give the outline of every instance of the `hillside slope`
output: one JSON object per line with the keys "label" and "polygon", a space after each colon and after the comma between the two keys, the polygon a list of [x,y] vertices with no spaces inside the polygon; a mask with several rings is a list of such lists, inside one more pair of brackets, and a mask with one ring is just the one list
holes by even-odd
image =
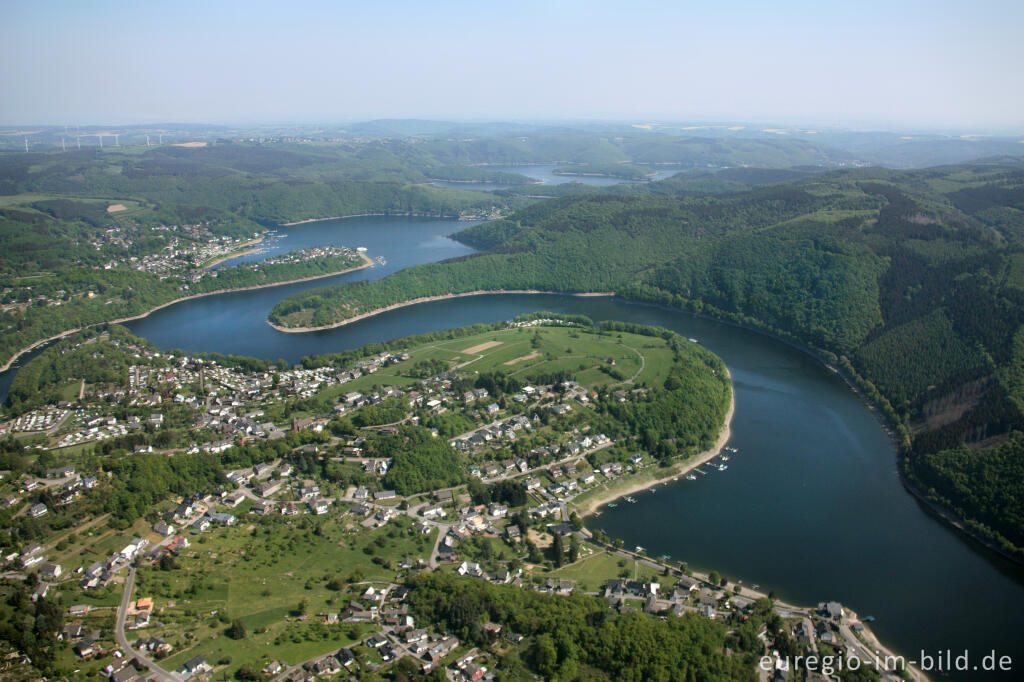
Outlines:
{"label": "hillside slope", "polygon": [[552,200],[523,209],[509,218],[469,228],[459,238],[485,252],[455,261],[414,267],[372,284],[315,289],[283,300],[270,315],[281,326],[320,326],[413,298],[479,290],[534,289],[569,292],[614,290],[624,297],[657,302],[736,320],[800,341],[847,370],[898,426],[903,445],[905,475],[923,494],[964,518],[974,531],[1012,555],[1024,556],[1024,526],[1014,492],[1024,489],[1024,462],[1017,431],[1024,423],[1024,168],[1019,161],[996,162],[909,171],[869,169],[839,171],[779,185],[711,197],[585,195]]}

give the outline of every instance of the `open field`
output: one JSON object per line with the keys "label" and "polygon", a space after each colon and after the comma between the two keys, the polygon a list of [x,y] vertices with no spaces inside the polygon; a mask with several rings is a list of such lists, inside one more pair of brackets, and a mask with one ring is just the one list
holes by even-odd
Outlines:
{"label": "open field", "polygon": [[468,354],[477,354],[490,349],[501,345],[502,341],[491,340],[493,341],[484,342],[461,351]]}
{"label": "open field", "polygon": [[[337,577],[347,582],[372,581],[380,586],[396,579],[398,564],[405,557],[426,555],[437,535],[416,533],[409,518],[402,517],[377,530],[355,532],[356,519],[332,514],[330,518],[296,517],[242,518],[236,527],[219,527],[202,535],[186,534],[192,545],[179,553],[176,570],[165,571],[157,567],[140,569],[135,596],[154,598],[153,620],[163,625],[147,628],[146,634],[163,636],[176,647],[167,661],[171,668],[196,655],[205,655],[212,665],[230,656],[232,668],[248,663],[258,669],[271,658],[296,662],[348,645],[365,634],[365,627],[357,624],[323,625],[323,614],[340,612],[358,593],[333,590],[327,585]],[[236,641],[222,634],[233,619],[241,620],[249,636]]]}
{"label": "open field", "polygon": [[594,550],[592,545],[586,544],[582,545],[581,559],[574,563],[542,574],[545,578],[549,576],[558,579],[568,579],[576,581],[578,588],[584,591],[600,591],[608,580],[622,577],[659,582],[663,589],[670,588],[674,580],[663,575],[645,564],[614,555],[604,550]]}
{"label": "open field", "polygon": [[536,327],[492,331],[453,340],[433,341],[408,348],[409,360],[341,385],[331,387],[320,395],[330,398],[351,391],[361,391],[383,384],[408,385],[419,380],[405,375],[418,361],[442,361],[463,372],[506,372],[525,381],[528,377],[570,371],[587,388],[624,383],[655,385],[666,377],[674,353],[664,339],[620,332],[604,333],[577,327]]}

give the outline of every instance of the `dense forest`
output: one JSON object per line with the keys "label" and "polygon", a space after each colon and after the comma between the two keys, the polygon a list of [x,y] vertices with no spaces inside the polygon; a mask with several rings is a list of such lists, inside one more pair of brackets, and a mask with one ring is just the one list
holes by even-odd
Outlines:
{"label": "dense forest", "polygon": [[323,325],[400,301],[475,290],[534,289],[566,292],[605,291],[735,320],[802,343],[845,370],[898,426],[904,457],[904,475],[932,500],[968,517],[975,530],[1009,553],[1024,555],[1024,527],[1004,491],[1024,488],[1024,467],[1012,432],[1023,428],[1024,380],[1020,368],[1024,353],[1024,165],[1018,160],[996,160],[968,165],[911,171],[872,169],[841,170],[714,196],[690,197],[606,193],[563,197],[530,206],[505,219],[468,228],[458,238],[484,252],[470,257],[410,268],[375,283],[315,289],[284,299],[270,315],[277,325]]}

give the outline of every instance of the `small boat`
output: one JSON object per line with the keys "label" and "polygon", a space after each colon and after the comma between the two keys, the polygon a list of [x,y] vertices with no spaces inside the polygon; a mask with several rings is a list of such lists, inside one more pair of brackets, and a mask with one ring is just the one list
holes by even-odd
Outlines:
{"label": "small boat", "polygon": [[694,343],[698,343],[698,340],[692,337],[688,339],[689,341]]}
{"label": "small boat", "polygon": [[696,480],[696,476],[693,474],[689,474],[686,476],[686,480]]}
{"label": "small boat", "polygon": [[631,503],[636,503],[637,501],[636,499],[631,496],[628,496],[624,498],[626,502]]}
{"label": "small boat", "polygon": [[608,508],[612,508],[613,509],[618,507],[617,503],[610,503],[606,505]]}
{"label": "small boat", "polygon": [[635,549],[635,552],[640,553],[644,552],[645,550],[643,547],[638,545]]}
{"label": "small boat", "polygon": [[724,462],[729,461],[729,456],[725,455],[723,455],[719,458]]}
{"label": "small boat", "polygon": [[872,614],[861,619],[861,622],[872,622],[876,619],[875,618]]}
{"label": "small boat", "polygon": [[729,466],[725,464],[721,464],[717,467],[719,471],[723,471],[727,469],[728,467]]}
{"label": "small boat", "polygon": [[363,247],[361,246],[362,247],[357,247],[356,251],[362,253],[367,251],[368,250],[367,247]]}

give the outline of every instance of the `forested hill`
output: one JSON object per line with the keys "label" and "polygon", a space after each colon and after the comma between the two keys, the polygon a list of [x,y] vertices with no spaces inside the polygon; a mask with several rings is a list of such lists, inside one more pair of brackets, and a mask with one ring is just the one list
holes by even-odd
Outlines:
{"label": "forested hill", "polygon": [[898,425],[904,443],[906,476],[921,492],[965,518],[974,530],[1009,552],[1024,557],[1024,440],[1013,432],[1024,427],[1024,166],[1018,160],[908,171],[869,169],[839,171],[748,191],[705,197],[584,195],[551,200],[525,208],[507,219],[470,227],[459,238],[486,252],[460,260],[411,268],[372,284],[317,289],[284,299],[270,315],[273,323],[296,326],[324,325],[400,301],[455,292],[517,288],[573,292],[602,290],[721,316],[777,332],[819,350],[851,373]]}

